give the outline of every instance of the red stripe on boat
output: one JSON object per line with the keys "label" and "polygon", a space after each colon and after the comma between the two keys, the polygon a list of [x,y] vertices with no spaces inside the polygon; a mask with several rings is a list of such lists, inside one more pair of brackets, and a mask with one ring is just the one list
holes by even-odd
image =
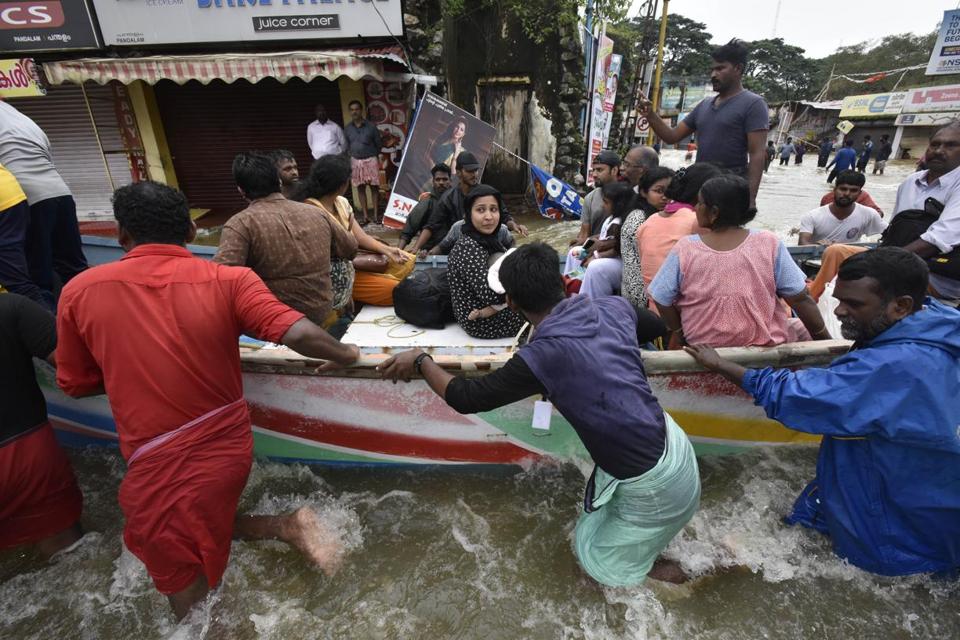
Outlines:
{"label": "red stripe on boat", "polygon": [[672,374],[667,377],[667,389],[673,391],[688,391],[707,396],[729,396],[749,398],[748,394],[736,385],[715,373],[695,373],[691,374]]}
{"label": "red stripe on boat", "polygon": [[537,454],[506,440],[497,442],[476,442],[433,438],[388,432],[335,423],[253,403],[248,403],[253,424],[262,428],[312,441],[319,445],[326,444],[372,453],[443,461],[500,464],[516,464],[538,458]]}

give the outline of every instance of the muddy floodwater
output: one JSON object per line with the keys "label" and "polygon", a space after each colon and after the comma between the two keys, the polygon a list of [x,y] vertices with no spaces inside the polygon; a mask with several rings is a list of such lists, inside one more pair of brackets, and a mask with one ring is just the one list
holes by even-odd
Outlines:
{"label": "muddy floodwater", "polygon": [[[665,552],[698,578],[679,588],[652,582],[634,589],[603,588],[586,577],[578,567],[570,545],[586,471],[570,463],[546,463],[523,469],[433,469],[312,467],[256,461],[240,509],[254,513],[278,513],[308,503],[338,532],[349,552],[342,570],[331,579],[305,565],[298,554],[275,542],[236,542],[221,589],[183,624],[177,625],[139,562],[121,547],[122,518],[115,498],[125,466],[115,449],[70,452],[85,496],[83,526],[90,532],[77,550],[48,565],[23,552],[0,552],[0,638],[47,639],[193,638],[282,639],[572,639],[935,638],[960,638],[960,583],[928,577],[884,578],[863,572],[835,558],[825,537],[780,523],[796,495],[815,472],[815,447],[768,448],[729,457],[700,459],[704,498],[698,515]],[[785,235],[804,212],[816,206],[826,187],[810,155],[802,167],[772,166],[761,189],[757,225]],[[868,177],[868,190],[889,213],[897,185],[911,168],[894,165],[883,178]],[[526,214],[536,236],[559,246],[574,235],[577,223],[552,224]],[[667,152],[664,164],[678,167],[682,154]]]}

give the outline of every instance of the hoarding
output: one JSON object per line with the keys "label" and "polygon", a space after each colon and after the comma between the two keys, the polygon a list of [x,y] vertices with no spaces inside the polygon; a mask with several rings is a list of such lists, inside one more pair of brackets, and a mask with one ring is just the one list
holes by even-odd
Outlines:
{"label": "hoarding", "polygon": [[843,99],[840,115],[841,118],[846,118],[895,116],[901,113],[908,92],[890,92],[884,93],[849,96]]}
{"label": "hoarding", "polygon": [[953,10],[944,12],[937,41],[932,51],[926,70],[926,75],[935,75],[960,73],[960,10]]}
{"label": "hoarding", "polygon": [[943,86],[913,89],[909,91],[903,107],[903,113],[933,113],[956,112],[960,111],[960,85],[945,85]]}
{"label": "hoarding", "polygon": [[423,96],[413,125],[409,133],[392,192],[387,204],[384,220],[386,225],[396,228],[402,227],[422,193],[431,189],[431,168],[438,163],[445,163],[453,170],[456,158],[461,152],[468,151],[474,155],[482,167],[489,157],[496,131],[493,127],[453,104],[429,92]]}
{"label": "hoarding", "polygon": [[107,45],[128,46],[192,43],[277,41],[282,40],[318,40],[369,37],[398,37],[403,35],[401,0],[324,1],[312,0],[93,0],[104,39]]}
{"label": "hoarding", "polygon": [[586,165],[587,186],[593,186],[592,168],[593,160],[604,147],[604,133],[607,128],[607,119],[612,117],[612,108],[610,113],[606,112],[605,101],[608,85],[607,80],[613,56],[613,41],[602,32],[598,41],[594,71],[592,90],[590,96],[590,118]]}
{"label": "hoarding", "polygon": [[921,114],[902,114],[897,117],[896,122],[896,126],[916,126],[939,127],[946,126],[957,119],[957,113],[925,113]]}
{"label": "hoarding", "polygon": [[27,58],[13,59],[0,60],[0,98],[5,99],[46,95],[46,89],[39,81],[34,61],[28,57]]}
{"label": "hoarding", "polygon": [[90,9],[85,0],[32,0],[16,2],[0,2],[0,52],[34,52],[96,49],[102,46],[93,21]]}

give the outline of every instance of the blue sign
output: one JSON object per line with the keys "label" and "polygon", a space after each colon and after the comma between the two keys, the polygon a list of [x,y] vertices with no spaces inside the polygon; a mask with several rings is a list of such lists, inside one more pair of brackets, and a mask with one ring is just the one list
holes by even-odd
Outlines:
{"label": "blue sign", "polygon": [[580,219],[582,213],[583,201],[579,194],[569,185],[537,167],[530,164],[531,178],[534,189],[535,197],[541,215],[554,220],[562,220],[568,218]]}

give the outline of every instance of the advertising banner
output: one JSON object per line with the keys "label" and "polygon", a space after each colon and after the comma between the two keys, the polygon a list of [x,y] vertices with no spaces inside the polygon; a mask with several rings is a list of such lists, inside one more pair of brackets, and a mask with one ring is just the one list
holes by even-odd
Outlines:
{"label": "advertising banner", "polygon": [[42,96],[46,94],[46,88],[39,82],[35,62],[29,58],[0,60],[0,98],[4,99],[20,97]]}
{"label": "advertising banner", "polygon": [[960,72],[960,10],[944,11],[939,34],[927,66],[926,75],[936,75],[956,73]]}
{"label": "advertising banner", "polygon": [[850,118],[895,116],[900,113],[908,94],[904,92],[885,93],[849,96],[843,99],[840,115],[841,118]]}
{"label": "advertising banner", "polygon": [[408,88],[401,82],[384,82],[373,80],[363,80],[367,119],[379,129],[383,144],[380,155],[381,184],[389,184],[394,178],[399,167],[402,150],[406,141],[409,109]]}
{"label": "advertising banner", "polygon": [[261,41],[325,39],[402,36],[404,31],[400,0],[378,0],[333,2],[326,0],[208,0],[93,0],[106,45],[129,46],[188,43],[237,42],[253,43]]}
{"label": "advertising banner", "polygon": [[583,202],[581,197],[571,186],[532,164],[530,166],[531,179],[538,208],[542,216],[558,221],[570,218],[579,219],[582,214]]}
{"label": "advertising banner", "polygon": [[493,127],[451,103],[431,93],[426,93],[421,100],[416,119],[409,133],[392,192],[388,201],[384,219],[386,225],[396,228],[402,227],[409,213],[417,203],[420,194],[430,189],[432,180],[430,170],[436,163],[445,163],[453,170],[457,154],[467,150],[476,157],[482,168],[490,154],[496,131]]}
{"label": "advertising banner", "polygon": [[898,126],[916,126],[941,127],[951,123],[956,119],[956,113],[925,113],[921,114],[902,114],[898,116],[895,124]]}
{"label": "advertising banner", "polygon": [[946,85],[942,86],[914,89],[909,91],[902,109],[903,113],[933,113],[960,112],[960,85]]}
{"label": "advertising banner", "polygon": [[99,38],[86,0],[31,0],[12,2],[0,1],[0,52],[23,52],[68,51],[101,48],[102,44]]}
{"label": "advertising banner", "polygon": [[117,81],[112,81],[110,85],[114,100],[115,114],[124,148],[127,154],[132,181],[137,182],[150,179],[149,173],[141,136],[137,125],[133,107],[127,90],[127,86]]}
{"label": "advertising banner", "polygon": [[612,116],[612,108],[609,116],[605,109],[605,99],[607,87],[607,79],[613,56],[613,41],[602,32],[598,42],[591,95],[590,122],[588,132],[589,138],[587,148],[586,173],[588,187],[593,185],[592,168],[593,160],[604,147],[604,132],[607,127],[607,118]]}
{"label": "advertising banner", "polygon": [[609,140],[609,133],[611,128],[616,95],[618,87],[619,76],[622,64],[622,56],[618,54],[612,54],[611,61],[607,72],[606,83],[606,87],[604,97],[604,114],[605,120],[602,147],[607,147]]}

